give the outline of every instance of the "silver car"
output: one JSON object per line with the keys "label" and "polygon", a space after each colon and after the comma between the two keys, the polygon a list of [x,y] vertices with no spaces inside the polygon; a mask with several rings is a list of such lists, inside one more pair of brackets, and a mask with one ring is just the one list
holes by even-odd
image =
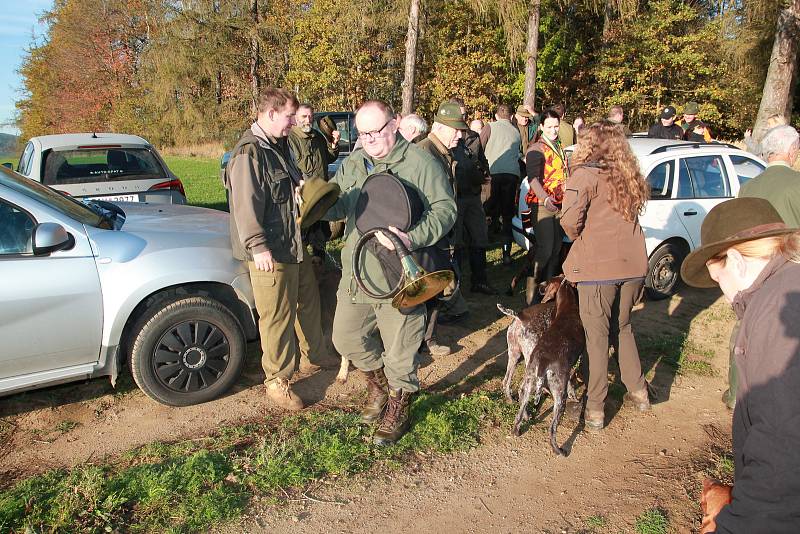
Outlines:
{"label": "silver car", "polygon": [[89,198],[113,201],[186,204],[186,196],[182,182],[171,171],[153,146],[140,136],[112,133],[72,133],[33,137],[27,143],[20,157],[16,170],[21,174],[77,198]]}
{"label": "silver car", "polygon": [[110,376],[113,384],[126,362],[137,384],[147,395],[162,403],[179,406],[204,402],[220,395],[236,382],[244,365],[247,339],[255,339],[257,334],[251,285],[246,265],[231,257],[228,213],[194,207],[93,201],[80,202],[4,168],[0,168],[0,395],[102,375]]}

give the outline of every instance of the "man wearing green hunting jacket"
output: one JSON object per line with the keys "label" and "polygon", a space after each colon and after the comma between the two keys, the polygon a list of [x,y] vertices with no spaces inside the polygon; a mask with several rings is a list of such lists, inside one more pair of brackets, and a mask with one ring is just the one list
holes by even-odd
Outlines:
{"label": "man wearing green hunting jacket", "polygon": [[[368,101],[358,109],[355,120],[361,144],[342,164],[332,181],[340,186],[342,193],[338,201],[325,216],[330,220],[346,219],[342,277],[338,293],[333,328],[333,342],[338,352],[366,374],[368,389],[367,404],[361,415],[365,423],[379,422],[374,438],[376,444],[390,444],[399,439],[410,427],[409,407],[413,394],[419,389],[417,353],[425,332],[425,305],[420,305],[402,312],[392,306],[389,299],[374,299],[360,291],[353,278],[352,253],[360,236],[355,224],[355,209],[361,188],[368,176],[381,172],[390,172],[417,191],[425,208],[421,218],[407,233],[389,227],[411,251],[435,244],[450,231],[456,219],[456,206],[446,173],[438,161],[397,134],[397,120],[391,108],[381,101]],[[390,289],[378,260],[366,251],[360,258],[363,283],[374,293],[386,293]],[[382,245],[393,248],[387,238],[378,238]]]}

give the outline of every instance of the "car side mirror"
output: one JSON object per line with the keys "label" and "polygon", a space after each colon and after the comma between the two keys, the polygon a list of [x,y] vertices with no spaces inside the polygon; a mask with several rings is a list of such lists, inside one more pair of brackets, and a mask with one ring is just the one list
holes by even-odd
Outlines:
{"label": "car side mirror", "polygon": [[34,255],[39,256],[46,255],[59,250],[67,250],[73,247],[75,243],[74,237],[66,231],[64,227],[56,223],[40,223],[35,226],[32,235],[32,247]]}
{"label": "car side mirror", "polygon": [[3,162],[2,165],[3,166],[11,170],[13,170],[13,164],[10,162]]}

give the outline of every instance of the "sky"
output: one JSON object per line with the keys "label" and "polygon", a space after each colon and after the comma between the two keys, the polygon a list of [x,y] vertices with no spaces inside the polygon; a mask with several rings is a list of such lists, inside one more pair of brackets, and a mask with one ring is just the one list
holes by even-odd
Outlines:
{"label": "sky", "polygon": [[24,57],[25,51],[30,45],[34,34],[40,40],[45,28],[38,21],[38,16],[53,6],[53,0],[0,0],[0,53],[0,72],[2,76],[0,83],[0,132],[18,134],[16,127],[7,125],[14,120],[15,101],[20,98],[22,83],[18,70]]}

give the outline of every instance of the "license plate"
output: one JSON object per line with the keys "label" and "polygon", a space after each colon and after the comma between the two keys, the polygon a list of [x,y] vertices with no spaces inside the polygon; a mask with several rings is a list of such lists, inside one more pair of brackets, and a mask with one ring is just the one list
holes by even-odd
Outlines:
{"label": "license plate", "polygon": [[89,197],[93,200],[98,200],[124,202],[139,202],[139,195],[135,194],[131,194],[129,195],[113,195],[97,197]]}

